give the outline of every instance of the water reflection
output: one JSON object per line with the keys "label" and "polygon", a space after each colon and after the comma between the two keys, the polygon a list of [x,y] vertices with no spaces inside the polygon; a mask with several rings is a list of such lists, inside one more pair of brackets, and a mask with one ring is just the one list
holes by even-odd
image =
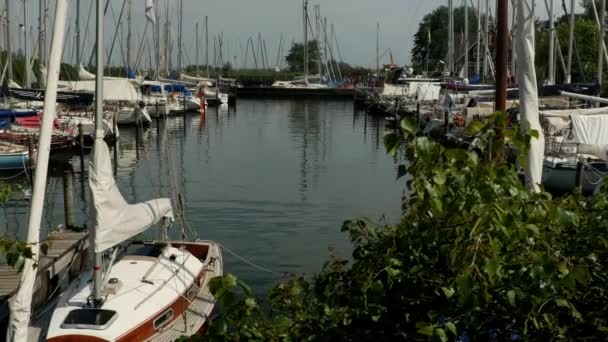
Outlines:
{"label": "water reflection", "polygon": [[[279,271],[312,273],[318,270],[333,248],[338,256],[349,256],[349,243],[339,229],[343,220],[364,216],[377,220],[385,214],[393,221],[399,217],[399,202],[402,185],[395,182],[395,166],[382,147],[383,121],[367,116],[347,101],[275,100],[239,100],[236,107],[208,109],[205,114],[195,113],[154,121],[151,128],[121,128],[116,150],[115,170],[117,183],[126,200],[132,202],[165,196],[175,200],[177,192],[184,196],[185,211],[189,224],[200,238],[217,240],[232,250],[254,262]],[[75,191],[81,192],[76,201],[77,225],[85,224],[89,218],[89,198],[86,169],[82,169],[78,155],[67,159],[76,176]],[[63,205],[61,177],[50,176],[48,181],[47,202],[45,206],[45,229],[63,222]],[[15,201],[2,208],[0,224],[13,234],[23,230],[29,201]],[[226,253],[226,272],[236,273],[258,288],[268,285],[273,277],[255,270]],[[158,237],[158,231],[146,232],[148,238]],[[84,156],[84,164],[88,165],[88,156]]]}

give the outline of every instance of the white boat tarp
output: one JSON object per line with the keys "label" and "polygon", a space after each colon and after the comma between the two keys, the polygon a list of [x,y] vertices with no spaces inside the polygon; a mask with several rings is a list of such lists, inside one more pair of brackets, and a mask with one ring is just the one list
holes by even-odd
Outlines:
{"label": "white boat tarp", "polygon": [[531,189],[536,192],[540,191],[540,184],[542,180],[544,152],[544,138],[539,118],[537,84],[534,62],[535,58],[535,21],[533,7],[533,0],[520,0],[517,5],[517,12],[516,51],[519,60],[517,72],[517,77],[519,84],[520,113],[522,129],[525,130],[529,129],[537,131],[539,135],[537,139],[531,139],[530,144],[530,149],[527,158],[527,163],[525,170],[526,182]]}
{"label": "white boat tarp", "polygon": [[581,144],[598,145],[608,145],[608,115],[572,115],[571,117],[573,137],[573,142]]}
{"label": "white boat tarp", "polygon": [[94,230],[95,234],[95,252],[102,252],[144,231],[164,218],[174,219],[170,199],[162,198],[131,205],[127,203],[121,194],[114,180],[109,150],[105,142],[97,138],[94,150],[94,155],[89,168],[89,183],[93,197],[95,212]]}
{"label": "white boat tarp", "polygon": [[396,85],[390,84],[385,84],[382,90],[381,96],[404,96],[408,94],[409,93],[408,86],[409,85],[403,84]]}
{"label": "white boat tarp", "polygon": [[563,117],[567,118],[573,115],[593,115],[604,114],[604,115],[608,114],[608,107],[600,107],[596,108],[582,108],[576,109],[554,110],[547,110],[541,111],[541,115],[548,117]]}
{"label": "white boat tarp", "polygon": [[[138,102],[143,100],[142,94],[136,86],[129,79],[123,78],[118,78],[116,79],[104,79],[103,83],[104,101],[121,101]],[[63,84],[67,85],[73,91],[80,91],[95,92],[95,80],[90,80],[88,81],[82,81],[64,82]]]}
{"label": "white boat tarp", "polygon": [[409,91],[408,95],[413,97],[417,97],[419,101],[435,101],[439,99],[441,88],[440,84],[433,82],[411,82],[409,85]]}
{"label": "white boat tarp", "polygon": [[79,64],[78,69],[78,75],[80,80],[94,80],[96,79],[96,75],[89,72],[81,65],[83,64]]}

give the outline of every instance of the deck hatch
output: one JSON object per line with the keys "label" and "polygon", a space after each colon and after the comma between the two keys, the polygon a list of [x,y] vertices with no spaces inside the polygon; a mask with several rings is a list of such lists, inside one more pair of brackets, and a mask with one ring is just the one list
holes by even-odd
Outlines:
{"label": "deck hatch", "polygon": [[116,311],[103,309],[76,309],[69,312],[61,326],[64,329],[84,329],[103,330],[110,326],[117,316]]}

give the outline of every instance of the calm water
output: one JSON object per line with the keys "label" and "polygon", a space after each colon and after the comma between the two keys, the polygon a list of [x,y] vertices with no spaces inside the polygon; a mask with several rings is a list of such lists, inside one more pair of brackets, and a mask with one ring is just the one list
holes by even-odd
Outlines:
{"label": "calm water", "polygon": [[[117,153],[116,178],[124,197],[129,201],[140,201],[162,196],[175,198],[177,191],[185,197],[186,216],[190,226],[200,238],[216,240],[231,250],[259,265],[281,272],[313,273],[319,270],[324,260],[331,254],[348,257],[350,250],[346,236],[339,230],[345,219],[365,217],[378,221],[395,222],[398,218],[403,184],[395,181],[395,163],[386,154],[382,143],[383,123],[354,109],[352,103],[347,101],[239,100],[236,107],[226,110],[210,108],[202,121],[198,114],[175,117],[143,131],[135,128],[121,128]],[[43,225],[45,229],[63,223],[63,188],[61,163],[55,162],[53,168],[55,177],[49,178]],[[2,228],[9,235],[24,236],[28,201],[15,199],[8,202],[0,212]],[[225,252],[225,271],[237,274],[259,289],[271,283],[278,276],[256,270]],[[86,223],[90,197],[85,178],[81,177],[80,157],[65,158],[76,173],[75,186],[77,224]],[[153,229],[145,234],[152,238],[158,235],[158,231]],[[178,235],[179,225],[175,224],[173,233]]]}

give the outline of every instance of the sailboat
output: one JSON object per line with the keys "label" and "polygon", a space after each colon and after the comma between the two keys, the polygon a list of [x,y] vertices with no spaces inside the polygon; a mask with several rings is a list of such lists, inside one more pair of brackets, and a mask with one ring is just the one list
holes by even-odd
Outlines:
{"label": "sailboat", "polygon": [[[95,212],[94,232],[92,242],[95,253],[93,270],[80,276],[62,295],[52,315],[47,334],[47,341],[101,340],[108,341],[137,341],[174,340],[184,336],[190,336],[204,332],[215,304],[208,287],[211,278],[222,275],[223,263],[219,245],[210,241],[189,241],[126,242],[136,235],[145,231],[158,222],[163,221],[163,228],[168,229],[173,219],[170,199],[163,198],[131,205],[124,200],[114,180],[109,151],[100,134],[96,134],[93,158],[90,164],[89,181],[93,197]],[[103,81],[99,78],[96,82],[96,121],[101,122],[103,110]],[[97,1],[98,27],[97,51],[103,51],[101,1]],[[97,58],[97,74],[103,74],[103,58]],[[107,253],[111,256],[104,262],[103,253]]]}
{"label": "sailboat", "polygon": [[[136,204],[128,204],[122,196],[113,177],[111,158],[102,134],[104,80],[100,77],[95,82],[96,130],[93,157],[89,166],[89,180],[94,206],[94,220],[90,243],[95,253],[93,266],[90,271],[80,274],[46,310],[52,310],[50,321],[40,334],[48,341],[172,341],[184,336],[191,336],[205,332],[215,303],[208,286],[210,279],[222,275],[223,263],[219,245],[211,241],[171,241],[166,238],[161,241],[127,242],[162,220],[165,238],[173,218],[170,199],[162,198]],[[48,148],[42,148],[38,156],[42,165],[37,169],[27,242],[32,244],[34,257],[25,261],[21,287],[11,303],[11,321],[9,325],[8,339],[12,341],[28,341],[28,327],[30,319],[31,299],[36,276],[35,264],[38,251],[37,245],[46,181],[45,175],[48,167]],[[49,115],[43,118],[40,146],[50,145],[50,134],[54,112],[51,108],[56,92],[66,13],[66,0],[57,0],[57,6],[52,51],[45,108]],[[103,30],[102,1],[97,1],[97,51],[103,51]],[[99,54],[97,61],[97,75],[103,75],[103,54]]]}

